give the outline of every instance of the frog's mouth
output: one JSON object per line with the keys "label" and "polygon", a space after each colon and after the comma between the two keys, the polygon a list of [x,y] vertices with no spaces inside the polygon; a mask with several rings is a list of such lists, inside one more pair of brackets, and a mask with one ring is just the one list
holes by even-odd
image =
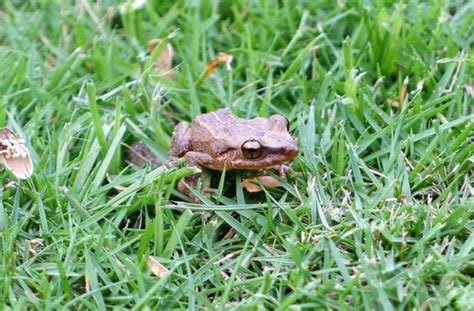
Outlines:
{"label": "frog's mouth", "polygon": [[298,154],[298,149],[296,146],[293,148],[265,148],[262,152],[261,156],[257,158],[253,159],[248,159],[241,151],[241,160],[234,160],[231,165],[233,169],[254,170],[271,167],[277,165],[282,164],[295,158]]}

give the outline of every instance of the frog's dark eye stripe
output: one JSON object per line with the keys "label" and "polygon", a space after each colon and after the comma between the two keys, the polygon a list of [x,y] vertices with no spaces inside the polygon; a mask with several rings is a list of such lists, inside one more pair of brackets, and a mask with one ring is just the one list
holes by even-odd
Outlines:
{"label": "frog's dark eye stripe", "polygon": [[248,159],[256,159],[262,156],[263,152],[263,149],[261,145],[258,141],[254,140],[249,140],[245,142],[244,142],[241,147],[241,151],[244,157]]}

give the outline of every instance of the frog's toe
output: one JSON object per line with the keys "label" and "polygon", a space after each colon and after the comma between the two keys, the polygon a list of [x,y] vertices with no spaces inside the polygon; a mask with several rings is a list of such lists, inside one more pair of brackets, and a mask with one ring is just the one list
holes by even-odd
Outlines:
{"label": "frog's toe", "polygon": [[288,176],[292,177],[301,175],[298,172],[294,171],[290,164],[288,163],[283,163],[277,167],[279,174],[282,179],[286,180]]}

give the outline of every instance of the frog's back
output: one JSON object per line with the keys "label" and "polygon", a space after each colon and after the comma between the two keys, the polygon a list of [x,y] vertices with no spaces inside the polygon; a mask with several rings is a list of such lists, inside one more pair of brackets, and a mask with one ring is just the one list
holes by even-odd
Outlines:
{"label": "frog's back", "polygon": [[258,137],[264,135],[265,131],[265,125],[259,121],[242,119],[237,117],[229,109],[221,109],[214,112],[204,114],[197,117],[193,120],[192,127],[192,150],[200,152],[205,152],[209,154],[217,155],[232,149],[237,150],[243,142],[253,137]]}

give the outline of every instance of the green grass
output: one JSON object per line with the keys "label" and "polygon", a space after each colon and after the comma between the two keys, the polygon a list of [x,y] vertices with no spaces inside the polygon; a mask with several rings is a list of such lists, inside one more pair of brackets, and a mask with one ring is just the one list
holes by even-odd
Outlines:
{"label": "green grass", "polygon": [[[474,301],[473,163],[474,159],[474,1],[373,1],[369,0],[267,1],[149,1],[144,8],[135,10],[125,5],[112,19],[109,8],[119,11],[117,2],[110,0],[85,5],[38,1],[0,0],[0,126],[9,126],[26,139],[36,166],[34,177],[0,192],[0,300],[6,309],[104,309],[108,308],[163,309],[343,309],[473,309]],[[249,195],[240,186],[241,174],[226,173],[225,179],[216,177],[219,191],[200,206],[187,204],[175,189],[178,180],[194,171],[183,167],[134,169],[126,161],[127,145],[143,139],[162,159],[166,158],[174,123],[226,106],[242,117],[268,116],[277,112],[289,117],[292,133],[299,137],[300,154],[292,165],[301,175],[289,179],[282,188]],[[152,74],[152,61],[146,53],[146,43],[152,38],[167,38],[176,49],[174,81],[161,80]],[[203,83],[196,84],[207,63],[222,51],[234,56],[232,72],[219,69]],[[154,277],[147,265],[146,256],[153,256],[171,272],[164,278]],[[35,256],[29,256],[28,241],[39,238],[44,239]],[[405,81],[407,90],[401,109],[390,105],[399,100]],[[4,170],[0,175],[2,186],[16,179]],[[202,222],[201,211],[210,211],[210,222]],[[231,228],[236,232],[232,238],[223,239]],[[116,191],[117,185],[126,186],[126,191]]]}

